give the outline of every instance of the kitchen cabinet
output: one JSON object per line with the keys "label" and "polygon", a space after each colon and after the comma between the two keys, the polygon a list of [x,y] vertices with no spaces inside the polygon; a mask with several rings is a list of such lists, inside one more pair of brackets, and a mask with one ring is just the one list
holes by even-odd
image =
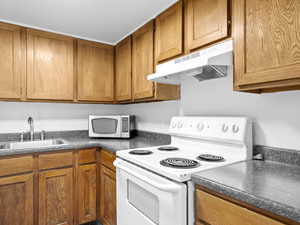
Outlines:
{"label": "kitchen cabinet", "polygon": [[179,86],[175,85],[171,85],[155,83],[151,81],[147,80],[147,75],[154,73],[154,25],[153,20],[145,25],[135,32],[132,36],[132,85],[133,99],[135,102],[144,101],[174,100],[180,98],[180,90]]}
{"label": "kitchen cabinet", "polygon": [[134,33],[132,37],[133,41],[132,52],[132,64],[133,94],[133,98],[136,99],[150,98],[154,96],[154,83],[146,79],[148,75],[154,72],[154,53],[153,55],[154,47],[154,39],[153,20],[147,24]]}
{"label": "kitchen cabinet", "polygon": [[78,82],[78,101],[92,101],[99,102],[114,101],[114,50],[113,46],[92,42],[88,41],[78,40],[78,58],[77,62]]}
{"label": "kitchen cabinet", "polygon": [[11,224],[12,225],[33,225],[33,174],[32,173],[23,175],[4,177],[0,178],[0,208],[1,206],[0,215],[0,224],[7,225]]}
{"label": "kitchen cabinet", "polygon": [[96,219],[96,164],[90,164],[88,165],[80,165],[79,168],[79,176],[78,181],[79,189],[78,194],[79,220],[79,224],[82,224],[97,220]]}
{"label": "kitchen cabinet", "polygon": [[262,225],[260,224],[269,225],[280,225],[289,224],[289,222],[285,223],[279,221],[268,216],[261,214],[257,208],[255,211],[246,207],[227,200],[225,200],[211,193],[209,193],[200,189],[196,189],[196,219],[198,224],[213,225],[225,224],[232,225],[240,224],[247,225]]}
{"label": "kitchen cabinet", "polygon": [[244,91],[269,92],[294,89],[299,89],[300,85],[300,49],[299,51],[300,41],[299,37],[300,33],[299,24],[300,1],[280,1],[272,0],[268,1],[250,0],[233,0],[233,37],[235,42],[234,46],[235,56],[235,90]]}
{"label": "kitchen cabinet", "polygon": [[116,157],[112,154],[106,151],[101,151],[100,178],[101,179],[100,186],[100,220],[103,224],[104,225],[117,225],[116,212],[116,175],[115,168],[113,164],[113,160],[114,161]]}
{"label": "kitchen cabinet", "polygon": [[155,54],[156,62],[160,62],[174,57],[179,55],[183,53],[183,5],[182,1],[180,1],[168,9],[158,16],[155,20]]}
{"label": "kitchen cabinet", "polygon": [[13,25],[4,23],[0,23],[0,77],[0,99],[20,99],[22,92],[22,80],[25,75],[26,61],[24,45],[24,37],[22,34],[22,28],[18,26]]}
{"label": "kitchen cabinet", "polygon": [[62,225],[60,224],[69,225],[73,225],[74,216],[73,211],[73,168],[65,168],[63,169],[57,169],[41,172],[40,171],[39,178],[39,225]]}
{"label": "kitchen cabinet", "polygon": [[73,43],[73,38],[52,33],[51,33],[28,29],[27,32],[27,99],[52,100],[73,100],[74,96],[74,79],[73,60],[74,56]]}
{"label": "kitchen cabinet", "polygon": [[185,49],[187,53],[193,50],[201,47],[215,42],[225,38],[229,36],[229,28],[230,22],[229,0],[185,0]]}
{"label": "kitchen cabinet", "polygon": [[116,71],[115,76],[116,82],[115,86],[116,100],[119,101],[128,101],[132,99],[132,41],[131,36],[129,36],[119,43],[117,45],[115,48],[115,59]]}

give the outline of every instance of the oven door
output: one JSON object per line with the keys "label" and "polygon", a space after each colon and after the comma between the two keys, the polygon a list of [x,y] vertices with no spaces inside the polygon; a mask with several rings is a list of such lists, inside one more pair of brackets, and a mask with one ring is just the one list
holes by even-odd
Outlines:
{"label": "oven door", "polygon": [[114,137],[116,138],[121,137],[121,117],[119,116],[90,116],[89,119],[89,136],[92,137]]}
{"label": "oven door", "polygon": [[118,158],[114,163],[117,168],[117,225],[187,225],[187,188],[185,184],[172,181],[155,174]]}

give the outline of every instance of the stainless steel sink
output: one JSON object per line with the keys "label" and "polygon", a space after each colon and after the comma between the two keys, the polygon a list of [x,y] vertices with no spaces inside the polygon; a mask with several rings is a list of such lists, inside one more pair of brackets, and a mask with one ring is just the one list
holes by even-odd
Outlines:
{"label": "stainless steel sink", "polygon": [[23,142],[15,142],[0,144],[0,149],[20,149],[35,148],[46,147],[57,146],[62,145],[67,143],[62,139],[50,139],[48,140],[29,141]]}

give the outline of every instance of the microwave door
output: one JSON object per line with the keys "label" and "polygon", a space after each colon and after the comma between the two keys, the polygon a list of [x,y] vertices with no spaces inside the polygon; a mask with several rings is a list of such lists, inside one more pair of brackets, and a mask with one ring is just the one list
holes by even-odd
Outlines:
{"label": "microwave door", "polygon": [[98,117],[100,118],[95,118],[91,119],[91,125],[93,136],[100,137],[120,137],[120,118],[106,117]]}

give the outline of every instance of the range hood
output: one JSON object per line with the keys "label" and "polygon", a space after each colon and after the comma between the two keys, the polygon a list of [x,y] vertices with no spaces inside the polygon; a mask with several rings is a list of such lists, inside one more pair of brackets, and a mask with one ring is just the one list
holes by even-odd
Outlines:
{"label": "range hood", "polygon": [[149,75],[147,79],[155,82],[169,84],[180,84],[183,79],[190,78],[194,78],[200,81],[217,78],[226,77],[228,73],[229,67],[232,66],[233,56],[233,40],[228,40],[221,43],[205,49],[191,53],[191,54],[160,64],[156,66],[156,73]]}

